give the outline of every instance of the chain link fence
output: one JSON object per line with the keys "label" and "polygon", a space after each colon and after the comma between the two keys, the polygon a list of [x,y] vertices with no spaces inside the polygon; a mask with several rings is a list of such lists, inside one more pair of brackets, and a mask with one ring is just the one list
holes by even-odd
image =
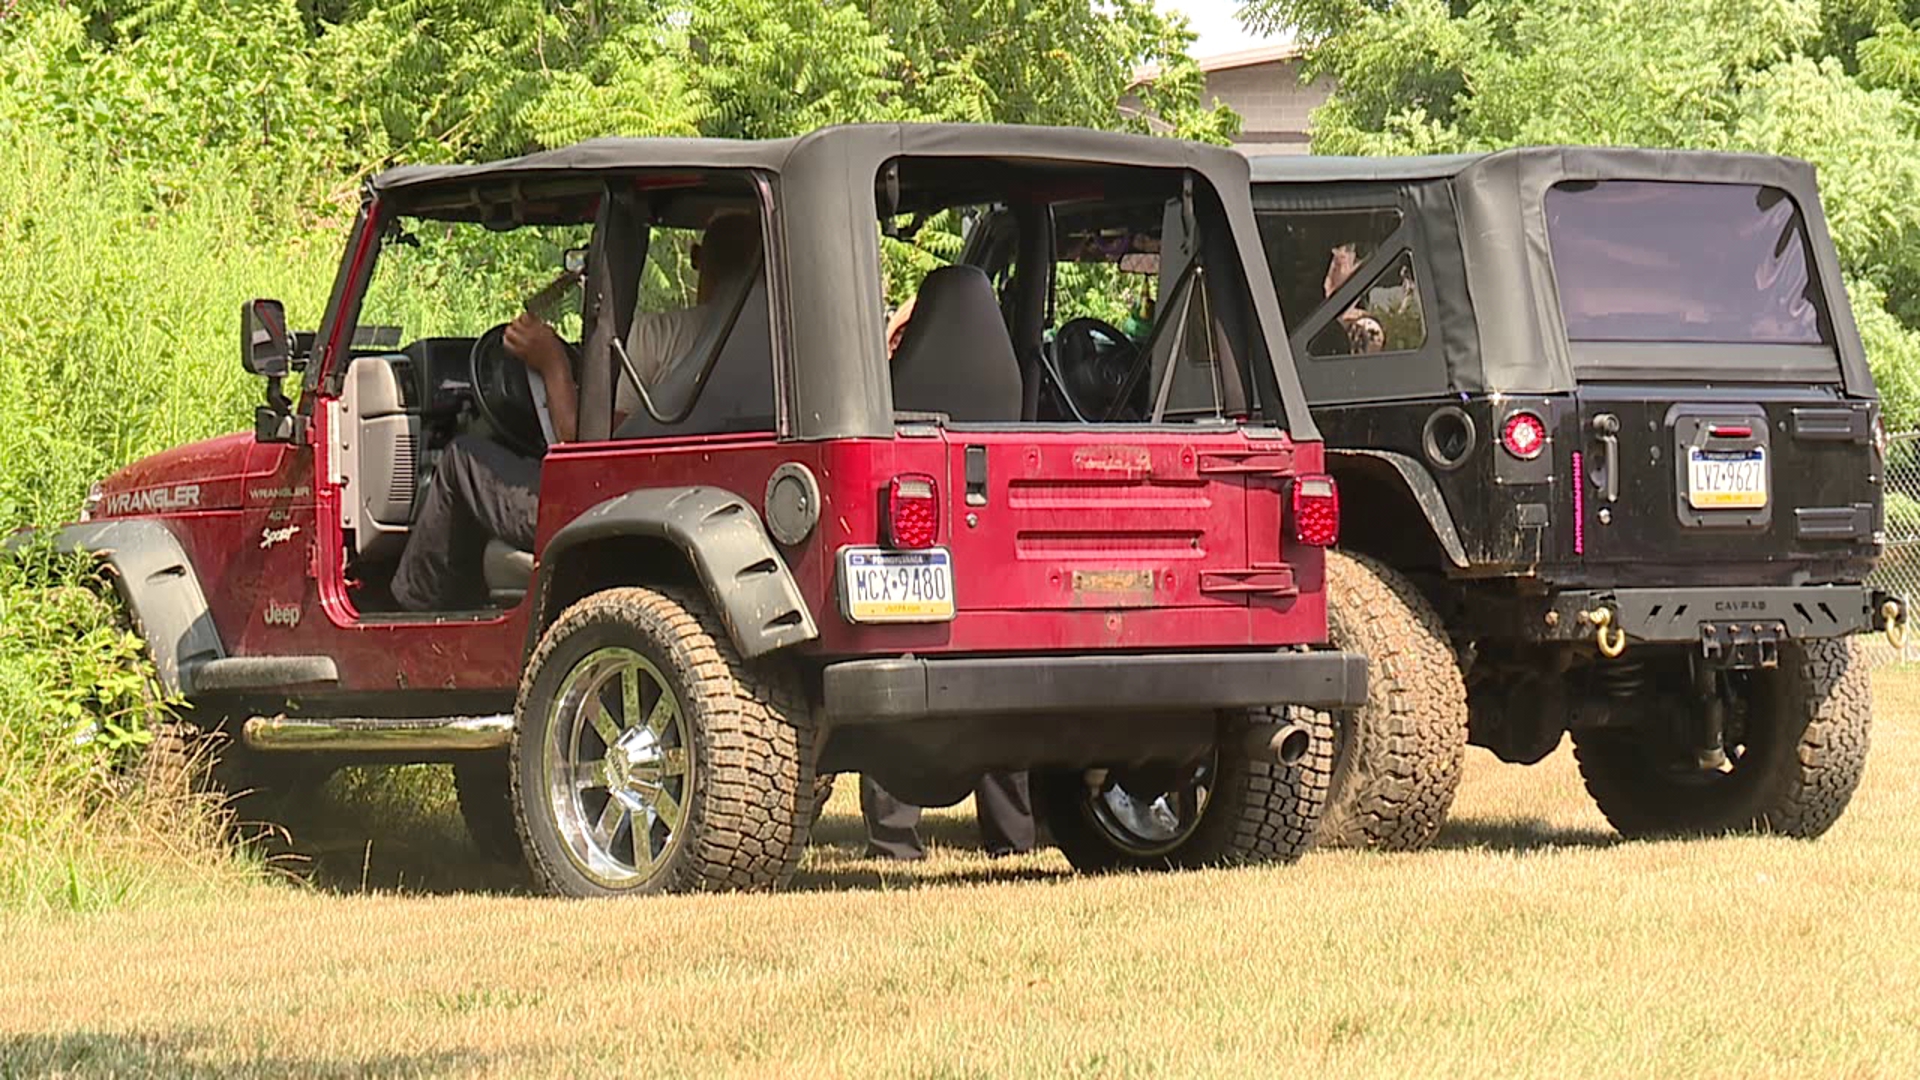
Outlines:
{"label": "chain link fence", "polygon": [[[1886,547],[1871,580],[1875,586],[1908,598],[1920,598],[1920,430],[1889,437],[1886,477]],[[1911,636],[1900,659],[1910,662],[1920,661],[1920,634]],[[1892,659],[1891,646],[1882,645],[1881,649]]]}

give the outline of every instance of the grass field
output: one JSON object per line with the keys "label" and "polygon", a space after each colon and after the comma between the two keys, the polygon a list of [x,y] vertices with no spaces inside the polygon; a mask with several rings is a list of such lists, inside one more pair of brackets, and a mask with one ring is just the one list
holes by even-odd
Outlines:
{"label": "grass field", "polygon": [[1500,766],[1477,752],[1441,849],[1411,857],[1317,852],[1293,868],[1086,879],[1073,877],[1054,852],[995,864],[974,852],[964,809],[934,818],[934,858],[904,872],[860,859],[857,808],[844,784],[794,890],[784,894],[581,904],[512,895],[513,875],[456,870],[465,843],[442,805],[422,814],[334,793],[351,806],[321,841],[308,887],[257,887],[222,899],[97,915],[0,916],[0,1076],[230,1073],[259,1076],[461,1075],[1144,1076],[1912,1077],[1920,1063],[1920,668],[1880,672],[1872,768],[1847,818],[1821,843],[1752,838],[1690,843],[1618,843],[1587,803],[1565,752],[1533,770]]}

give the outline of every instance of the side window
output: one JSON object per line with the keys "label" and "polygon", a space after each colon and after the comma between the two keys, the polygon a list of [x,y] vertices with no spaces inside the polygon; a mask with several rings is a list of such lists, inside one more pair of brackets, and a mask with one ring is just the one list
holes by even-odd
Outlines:
{"label": "side window", "polygon": [[[1413,258],[1403,250],[1383,267],[1378,264],[1384,248],[1400,230],[1404,219],[1398,210],[1365,208],[1327,211],[1282,211],[1260,215],[1262,237],[1288,328],[1316,327],[1306,352],[1316,358],[1416,351],[1425,344],[1427,333]],[[1336,315],[1327,305],[1343,289],[1353,296]],[[1355,295],[1347,286],[1360,272],[1371,275]]]}
{"label": "side window", "polygon": [[[1309,345],[1309,355],[1320,358],[1365,354],[1417,351],[1426,341],[1426,328],[1411,256],[1404,252],[1368,283],[1358,298],[1348,305],[1339,316],[1316,334]],[[1334,261],[1342,261],[1341,249],[1335,249]]]}
{"label": "side window", "polygon": [[622,345],[615,394],[616,438],[771,431],[775,428],[773,356],[763,225],[757,204],[749,198],[716,200],[710,197],[669,200],[655,206],[631,320]]}

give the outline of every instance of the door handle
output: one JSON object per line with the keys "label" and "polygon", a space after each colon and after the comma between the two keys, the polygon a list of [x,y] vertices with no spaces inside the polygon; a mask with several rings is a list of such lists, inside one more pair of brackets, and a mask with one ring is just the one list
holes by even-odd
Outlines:
{"label": "door handle", "polygon": [[1603,452],[1603,498],[1610,503],[1617,501],[1618,487],[1618,434],[1620,427],[1617,416],[1609,413],[1602,413],[1594,417],[1591,425],[1594,433],[1601,443]]}

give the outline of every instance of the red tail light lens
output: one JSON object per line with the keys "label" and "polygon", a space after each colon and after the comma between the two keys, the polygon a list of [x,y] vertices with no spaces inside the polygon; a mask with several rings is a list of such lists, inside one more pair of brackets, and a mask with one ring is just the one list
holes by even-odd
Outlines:
{"label": "red tail light lens", "polygon": [[1518,411],[1508,416],[1502,427],[1501,439],[1504,449],[1513,456],[1522,460],[1531,460],[1538,457],[1544,449],[1547,439],[1547,429],[1543,420],[1532,412]]}
{"label": "red tail light lens", "polygon": [[907,474],[894,477],[890,482],[887,494],[887,544],[893,548],[906,550],[930,548],[937,543],[940,518],[937,485],[932,477],[924,474]]}
{"label": "red tail light lens", "polygon": [[1291,506],[1294,534],[1299,543],[1323,547],[1331,546],[1338,541],[1340,520],[1340,502],[1336,483],[1330,475],[1313,475],[1296,478],[1292,488]]}

